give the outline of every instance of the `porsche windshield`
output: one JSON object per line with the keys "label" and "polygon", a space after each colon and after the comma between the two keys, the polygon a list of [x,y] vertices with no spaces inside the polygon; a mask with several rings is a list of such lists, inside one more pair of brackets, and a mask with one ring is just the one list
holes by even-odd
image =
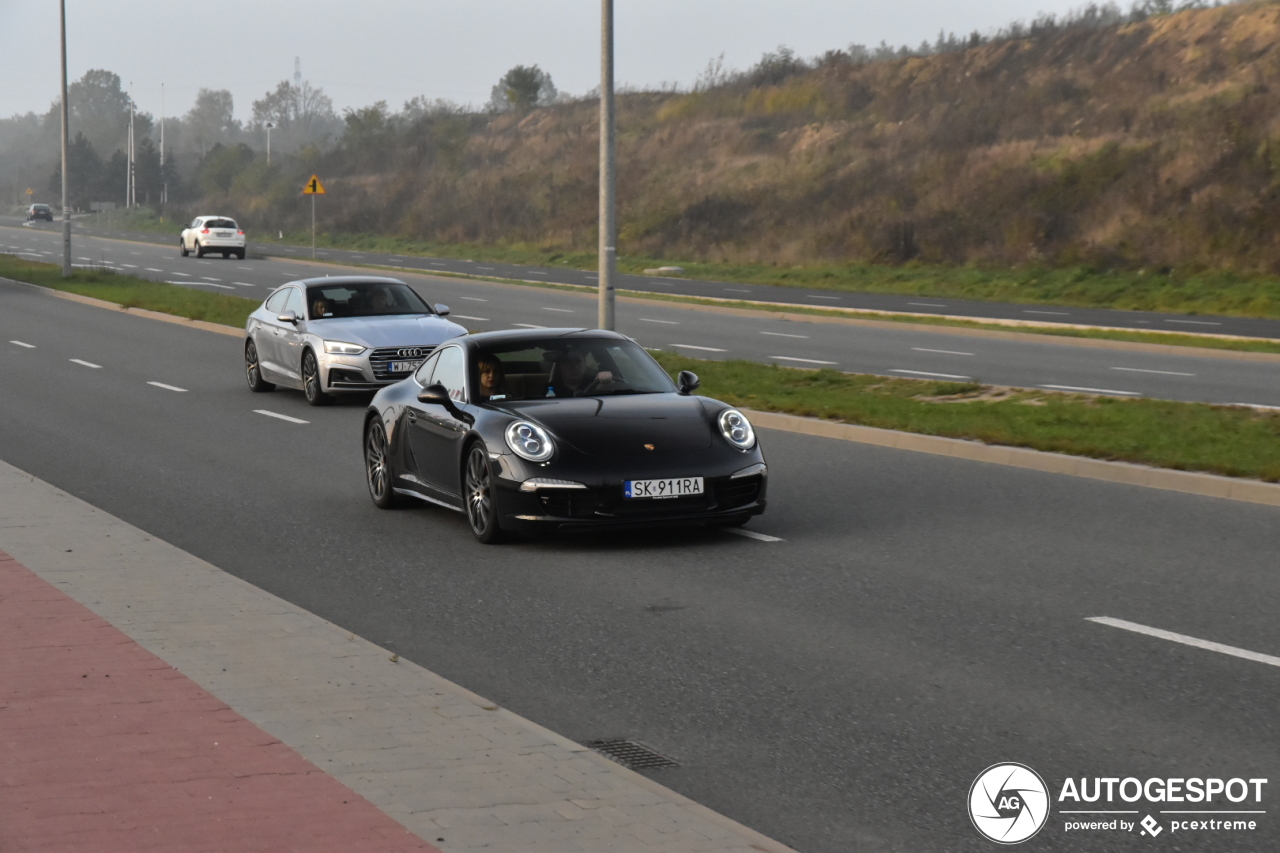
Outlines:
{"label": "porsche windshield", "polygon": [[317,319],[435,313],[407,284],[391,282],[371,283],[349,283],[311,286],[307,288],[307,302],[311,319]]}
{"label": "porsche windshield", "polygon": [[504,347],[498,343],[478,351],[472,366],[473,380],[482,397],[492,402],[526,400],[553,397],[573,397],[674,392],[676,388],[668,375],[641,347],[631,341],[614,339],[555,338],[542,341],[526,341]]}

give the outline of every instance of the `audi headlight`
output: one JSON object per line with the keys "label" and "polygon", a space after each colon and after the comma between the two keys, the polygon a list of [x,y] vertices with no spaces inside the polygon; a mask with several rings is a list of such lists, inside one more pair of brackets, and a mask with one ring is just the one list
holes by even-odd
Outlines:
{"label": "audi headlight", "polygon": [[533,462],[544,462],[550,459],[554,452],[554,446],[548,434],[540,427],[527,421],[516,421],[509,425],[505,432],[505,439],[510,449],[517,455],[526,460]]}
{"label": "audi headlight", "polygon": [[737,449],[745,451],[754,446],[756,441],[753,428],[745,416],[740,412],[734,409],[726,409],[719,414],[718,419],[719,428],[724,438]]}
{"label": "audi headlight", "polygon": [[357,355],[365,351],[366,347],[357,344],[339,341],[334,341],[324,340],[324,351],[329,354]]}

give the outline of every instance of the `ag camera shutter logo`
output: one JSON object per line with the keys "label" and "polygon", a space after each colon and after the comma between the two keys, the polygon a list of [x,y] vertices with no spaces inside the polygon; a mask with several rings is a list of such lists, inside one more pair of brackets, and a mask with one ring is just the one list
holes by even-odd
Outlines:
{"label": "ag camera shutter logo", "polygon": [[975,779],[969,792],[968,809],[971,820],[977,830],[990,841],[1010,845],[1020,843],[1033,837],[1046,823],[1049,813],[1049,797],[1047,787],[1040,775],[1027,766],[1016,763],[999,763],[988,768]]}

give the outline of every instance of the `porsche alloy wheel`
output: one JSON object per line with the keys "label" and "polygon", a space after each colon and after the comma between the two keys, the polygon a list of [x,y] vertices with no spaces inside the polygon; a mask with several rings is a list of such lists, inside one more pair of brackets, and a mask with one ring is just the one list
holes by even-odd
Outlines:
{"label": "porsche alloy wheel", "polygon": [[373,417],[366,428],[365,447],[366,479],[371,499],[376,506],[383,509],[389,509],[399,504],[399,500],[391,484],[392,476],[390,468],[388,444],[385,429],[379,419]]}
{"label": "porsche alloy wheel", "polygon": [[478,441],[471,449],[467,459],[464,481],[464,498],[466,506],[466,512],[473,534],[480,543],[491,544],[502,540],[503,534],[497,523],[497,515],[487,449]]}

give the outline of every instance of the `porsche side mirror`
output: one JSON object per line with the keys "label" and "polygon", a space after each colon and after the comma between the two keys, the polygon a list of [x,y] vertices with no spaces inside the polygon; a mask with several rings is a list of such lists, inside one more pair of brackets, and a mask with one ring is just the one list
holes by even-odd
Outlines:
{"label": "porsche side mirror", "polygon": [[437,314],[443,316],[450,314],[450,310],[449,306],[442,304],[438,303],[434,305],[434,309]]}
{"label": "porsche side mirror", "polygon": [[277,316],[277,318],[280,322],[292,324],[296,325],[300,319],[294,311],[287,311]]}
{"label": "porsche side mirror", "polygon": [[423,390],[416,396],[419,402],[431,404],[441,404],[448,405],[452,402],[450,398],[448,390],[440,382],[421,389]]}
{"label": "porsche side mirror", "polygon": [[690,371],[685,370],[680,372],[677,379],[678,392],[682,395],[687,395],[700,387],[700,381],[697,375]]}

